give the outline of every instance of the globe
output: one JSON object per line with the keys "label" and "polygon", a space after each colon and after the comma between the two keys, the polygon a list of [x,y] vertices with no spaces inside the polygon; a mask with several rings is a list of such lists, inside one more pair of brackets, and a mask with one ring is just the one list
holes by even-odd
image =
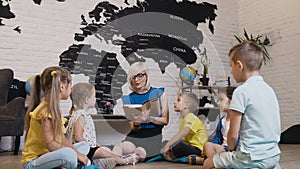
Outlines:
{"label": "globe", "polygon": [[180,71],[180,77],[183,82],[188,84],[192,84],[194,80],[196,77],[196,70],[193,68],[189,66],[184,68]]}

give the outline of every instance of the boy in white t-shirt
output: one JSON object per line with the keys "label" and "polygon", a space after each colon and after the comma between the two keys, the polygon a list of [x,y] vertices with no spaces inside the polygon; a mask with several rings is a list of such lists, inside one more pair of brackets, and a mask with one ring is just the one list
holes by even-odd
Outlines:
{"label": "boy in white t-shirt", "polygon": [[[237,83],[244,83],[236,88],[233,95],[229,109],[230,117],[230,128],[227,136],[228,152],[215,153],[212,157],[209,157],[204,161],[203,168],[207,169],[216,168],[274,168],[279,161],[281,152],[278,145],[280,138],[281,131],[279,106],[277,98],[273,90],[263,79],[259,74],[259,71],[262,65],[263,59],[263,51],[261,47],[252,42],[243,42],[233,47],[229,53],[230,58],[231,72]],[[235,147],[239,139],[239,148]]]}

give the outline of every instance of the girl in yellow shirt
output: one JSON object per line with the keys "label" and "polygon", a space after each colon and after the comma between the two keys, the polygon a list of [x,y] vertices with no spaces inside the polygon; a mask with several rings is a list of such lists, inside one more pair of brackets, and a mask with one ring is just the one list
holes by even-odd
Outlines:
{"label": "girl in yellow shirt", "polygon": [[[60,167],[72,169],[77,167],[77,160],[84,165],[89,164],[89,160],[85,154],[87,154],[89,150],[89,144],[86,142],[81,142],[73,145],[70,141],[66,139],[64,135],[65,131],[64,125],[65,121],[60,111],[59,104],[59,100],[66,100],[69,96],[71,92],[72,79],[70,73],[61,67],[56,66],[46,68],[41,75],[37,75],[34,79],[31,91],[31,95],[29,107],[25,117],[25,122],[27,126],[27,129],[25,137],[25,144],[22,153],[22,158],[21,162],[23,166],[23,169],[44,169]],[[44,92],[45,96],[43,100],[40,96],[42,91]]]}

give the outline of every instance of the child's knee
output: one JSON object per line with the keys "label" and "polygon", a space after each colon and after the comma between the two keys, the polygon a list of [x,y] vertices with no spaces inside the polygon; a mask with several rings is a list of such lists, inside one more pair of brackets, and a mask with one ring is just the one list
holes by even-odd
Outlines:
{"label": "child's knee", "polygon": [[111,149],[107,147],[103,146],[100,147],[100,148],[105,151],[107,152],[111,152]]}
{"label": "child's knee", "polygon": [[137,147],[134,151],[134,153],[135,153],[139,154],[140,160],[141,161],[143,161],[146,157],[146,150],[145,149],[141,147]]}
{"label": "child's knee", "polygon": [[123,141],[125,142],[120,143],[121,148],[122,146],[123,154],[126,154],[134,152],[134,151],[136,148],[136,147],[133,143],[128,141]]}
{"label": "child's knee", "polygon": [[66,148],[63,148],[59,151],[56,152],[55,156],[58,158],[67,162],[72,166],[75,166],[76,168],[77,164],[77,154],[73,149],[69,147],[64,147]]}
{"label": "child's knee", "polygon": [[204,149],[207,148],[211,147],[213,144],[212,142],[206,142],[204,145]]}
{"label": "child's knee", "polygon": [[74,146],[80,153],[87,155],[89,151],[90,147],[89,143],[85,141],[80,141],[82,142],[75,143]]}
{"label": "child's knee", "polygon": [[69,147],[64,147],[66,148],[62,148],[61,151],[56,151],[58,152],[57,156],[59,156],[68,158],[77,160],[77,154],[73,149]]}

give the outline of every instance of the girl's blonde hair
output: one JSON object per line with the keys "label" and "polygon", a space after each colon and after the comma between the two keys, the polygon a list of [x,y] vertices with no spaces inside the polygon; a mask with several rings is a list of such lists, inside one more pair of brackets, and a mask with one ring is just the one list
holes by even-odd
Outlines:
{"label": "girl's blonde hair", "polygon": [[94,92],[95,92],[95,88],[92,84],[88,83],[76,83],[72,88],[71,96],[72,104],[72,110],[70,112],[71,115],[75,107],[75,109],[83,109],[83,103],[87,97],[91,97]]}
{"label": "girl's blonde hair", "polygon": [[33,84],[31,86],[31,94],[29,106],[25,117],[25,122],[29,129],[30,119],[29,113],[31,112],[40,104],[41,100],[41,91],[43,91],[45,95],[45,100],[48,104],[47,103],[47,107],[43,107],[43,109],[46,108],[48,113],[52,116],[51,122],[53,127],[54,135],[57,136],[61,136],[63,135],[62,126],[62,114],[60,110],[59,104],[60,100],[60,87],[61,83],[64,83],[69,85],[72,81],[72,78],[69,72],[65,69],[61,67],[57,66],[52,66],[54,67],[48,67],[40,74],[35,76]]}
{"label": "girl's blonde hair", "polygon": [[146,90],[150,88],[149,72],[148,68],[145,64],[144,62],[135,62],[137,63],[133,63],[130,67],[127,74],[127,80],[129,87],[131,91],[135,91],[136,90],[133,84],[132,83],[132,77],[136,75],[138,73],[142,71],[144,71],[146,75],[146,79],[147,77],[145,88]]}

